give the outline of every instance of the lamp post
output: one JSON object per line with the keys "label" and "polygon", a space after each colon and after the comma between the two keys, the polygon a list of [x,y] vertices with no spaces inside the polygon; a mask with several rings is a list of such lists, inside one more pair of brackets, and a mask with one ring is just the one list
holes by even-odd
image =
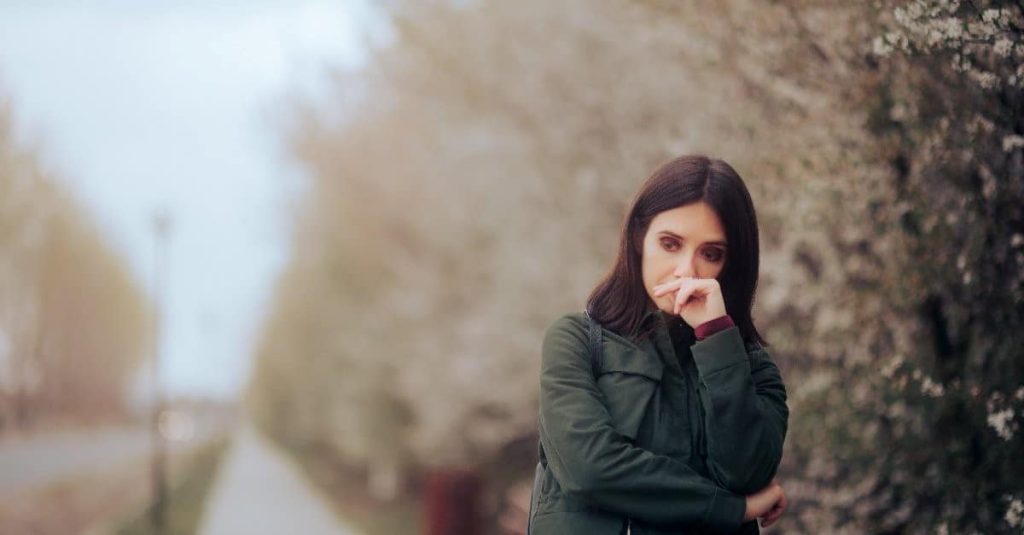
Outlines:
{"label": "lamp post", "polygon": [[164,279],[167,259],[167,243],[171,227],[171,218],[165,211],[159,211],[154,215],[153,226],[155,241],[154,285],[153,290],[154,305],[152,335],[152,360],[151,377],[153,392],[153,404],[151,417],[153,449],[151,469],[153,503],[151,520],[156,534],[165,533],[166,477],[166,460],[165,443],[160,430],[160,420],[164,405],[162,388],[160,383],[161,335],[163,323],[163,291],[166,283]]}

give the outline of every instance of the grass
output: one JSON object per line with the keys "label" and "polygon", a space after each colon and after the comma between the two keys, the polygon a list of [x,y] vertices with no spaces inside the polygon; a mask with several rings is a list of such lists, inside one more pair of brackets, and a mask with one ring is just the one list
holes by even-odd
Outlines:
{"label": "grass", "polygon": [[[207,498],[219,465],[229,443],[229,438],[223,436],[202,447],[190,457],[186,459],[187,464],[168,490],[167,507],[164,512],[165,529],[160,535],[193,535],[197,532]],[[151,505],[137,516],[129,519],[113,531],[118,535],[154,535],[156,531],[150,522],[154,505]]]}

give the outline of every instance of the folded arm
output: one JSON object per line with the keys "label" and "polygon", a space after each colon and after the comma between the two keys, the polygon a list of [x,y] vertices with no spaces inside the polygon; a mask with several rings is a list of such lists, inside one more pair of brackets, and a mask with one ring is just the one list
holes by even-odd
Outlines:
{"label": "folded arm", "polygon": [[705,435],[707,439],[707,464],[713,480],[731,491],[742,494],[750,494],[767,486],[775,475],[781,460],[789,413],[786,391],[778,368],[763,348],[758,348],[748,353],[737,327],[733,326],[719,331],[695,343],[691,348],[698,371],[705,418]]}
{"label": "folded arm", "polygon": [[729,491],[695,472],[684,463],[635,446],[614,429],[609,412],[593,375],[586,339],[586,324],[576,318],[566,315],[549,328],[544,340],[541,379],[540,422],[541,440],[550,468],[564,493],[582,498],[604,509],[625,514],[646,522],[711,528],[716,531],[731,532],[738,529],[746,509],[746,498]]}

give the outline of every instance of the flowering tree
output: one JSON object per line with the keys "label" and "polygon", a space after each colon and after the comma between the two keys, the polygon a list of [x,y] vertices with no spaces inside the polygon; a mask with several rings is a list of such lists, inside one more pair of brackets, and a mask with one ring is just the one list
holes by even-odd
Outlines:
{"label": "flowering tree", "polygon": [[[578,308],[611,259],[624,205],[643,177],[660,162],[684,152],[707,152],[733,163],[751,188],[762,231],[762,273],[755,316],[786,376],[793,412],[781,479],[794,504],[786,519],[797,531],[823,533],[996,531],[1017,525],[1020,507],[1019,419],[1022,247],[1018,8],[984,4],[715,1],[527,2],[392,2],[395,42],[379,51],[364,73],[337,76],[339,113],[300,109],[291,140],[313,181],[297,227],[295,256],[268,328],[255,400],[274,390],[285,405],[328,416],[326,423],[309,421],[304,432],[361,463],[378,454],[412,464],[478,463],[498,454],[506,443],[535,432],[539,340],[544,327],[559,314]],[[294,425],[303,418],[285,409],[282,420]],[[378,452],[382,438],[402,445]],[[272,369],[292,377],[277,384]]]}
{"label": "flowering tree", "polygon": [[884,29],[872,44],[881,72],[871,125],[879,140],[879,155],[892,165],[897,194],[898,220],[910,259],[902,279],[889,286],[901,286],[919,321],[918,342],[910,353],[896,355],[882,373],[888,379],[878,449],[889,452],[882,460],[872,505],[897,514],[879,518],[874,529],[894,529],[903,525],[908,532],[940,531],[992,533],[1021,528],[1024,466],[1018,454],[1024,447],[1019,430],[1024,399],[1024,306],[1024,174],[1022,170],[1024,82],[1024,7],[1014,2],[917,1],[887,5]]}

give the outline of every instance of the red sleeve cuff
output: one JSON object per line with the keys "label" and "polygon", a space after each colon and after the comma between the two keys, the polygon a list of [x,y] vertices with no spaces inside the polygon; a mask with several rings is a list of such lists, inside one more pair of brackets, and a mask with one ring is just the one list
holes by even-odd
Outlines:
{"label": "red sleeve cuff", "polygon": [[698,341],[702,340],[712,335],[735,325],[729,314],[726,314],[722,316],[705,322],[699,325],[695,329],[695,334]]}

